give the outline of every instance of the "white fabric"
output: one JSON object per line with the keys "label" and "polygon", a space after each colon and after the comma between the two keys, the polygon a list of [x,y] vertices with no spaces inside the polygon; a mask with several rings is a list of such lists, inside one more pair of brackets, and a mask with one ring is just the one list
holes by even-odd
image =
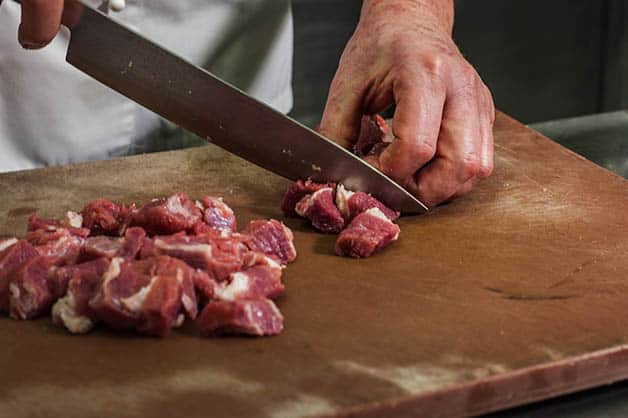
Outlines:
{"label": "white fabric", "polygon": [[[70,33],[64,28],[50,45],[39,51],[25,51],[16,43],[20,12],[18,4],[5,0],[0,7],[0,171],[7,171],[62,164],[125,154],[142,138],[160,126],[159,117],[96,82],[66,63],[64,59]],[[147,36],[200,66],[212,55],[224,32],[239,19],[243,0],[127,0],[125,9],[115,15]],[[250,84],[244,87],[250,94],[283,112],[289,111],[292,105],[291,73],[292,57],[292,17],[288,10],[280,20],[280,27],[270,45],[255,46],[267,50]]]}

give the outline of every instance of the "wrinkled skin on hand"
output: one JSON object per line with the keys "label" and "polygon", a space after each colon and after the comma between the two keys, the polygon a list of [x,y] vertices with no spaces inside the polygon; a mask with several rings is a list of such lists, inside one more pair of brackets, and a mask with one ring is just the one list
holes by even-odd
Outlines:
{"label": "wrinkled skin on hand", "polygon": [[492,96],[473,67],[466,61],[451,38],[453,19],[452,0],[365,0],[360,21],[341,58],[338,70],[332,83],[320,128],[322,133],[345,147],[350,147],[358,137],[361,115],[381,112],[392,104],[396,105],[393,123],[394,141],[383,153],[369,161],[405,187],[428,206],[433,206],[469,192],[476,183],[490,175],[493,169],[493,127],[495,112]]}

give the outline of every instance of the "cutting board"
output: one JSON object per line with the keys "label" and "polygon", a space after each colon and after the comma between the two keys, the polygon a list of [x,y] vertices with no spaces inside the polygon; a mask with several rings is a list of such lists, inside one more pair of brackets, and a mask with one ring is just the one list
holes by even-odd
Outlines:
{"label": "cutting board", "polygon": [[22,322],[0,317],[0,416],[17,418],[42,416],[189,417],[433,417],[478,414],[623,379],[628,375],[628,183],[501,114],[496,121],[496,167],[494,175],[467,196],[422,216],[401,219],[401,239],[384,253],[363,261],[333,256],[334,237],[318,234],[300,220],[282,218],[278,206],[288,182],[211,146],[180,151],[0,175],[0,235],[23,234],[27,215],[36,210],[47,216],[58,216],[95,198],[105,197],[129,203],[182,191],[195,198],[208,194],[221,195],[236,211],[242,224],[253,218],[281,218],[294,230],[299,259],[284,272],[287,293],[277,301],[286,318],[284,334],[270,338],[199,338],[189,326],[164,339],[145,338],[99,330],[84,336],[71,336],[45,319]]}

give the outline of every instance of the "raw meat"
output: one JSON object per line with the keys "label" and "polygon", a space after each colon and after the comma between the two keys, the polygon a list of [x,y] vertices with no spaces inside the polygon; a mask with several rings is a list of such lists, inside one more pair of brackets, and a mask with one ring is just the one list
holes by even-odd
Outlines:
{"label": "raw meat", "polygon": [[54,301],[52,292],[48,284],[48,273],[51,266],[50,258],[42,256],[36,256],[24,262],[13,272],[11,281],[9,285],[9,304],[11,317],[18,319],[31,319],[48,312]]}
{"label": "raw meat", "polygon": [[55,303],[52,308],[52,317],[53,321],[56,325],[63,326],[72,333],[85,333],[89,331],[94,327],[95,323],[92,319],[94,316],[89,307],[89,300],[93,298],[100,286],[103,275],[109,266],[110,260],[105,258],[102,258],[74,266],[70,266],[59,268],[55,273],[57,283],[66,283],[67,291],[64,296]]}
{"label": "raw meat", "polygon": [[83,218],[83,226],[91,230],[91,235],[121,235],[123,229],[130,215],[135,209],[134,205],[127,207],[123,205],[119,205],[107,199],[98,199],[91,202],[82,209],[81,214]]}
{"label": "raw meat", "polygon": [[394,241],[397,240],[400,232],[399,227],[395,224],[378,208],[372,208],[355,217],[345,230],[338,237],[335,248],[336,254],[360,258],[368,257],[379,251]]}
{"label": "raw meat", "polygon": [[54,235],[54,233],[64,233],[65,230],[70,235],[81,238],[87,237],[90,233],[89,229],[81,227],[82,217],[74,212],[68,212],[63,222],[55,219],[43,218],[36,213],[32,215],[29,218],[27,226],[27,232],[37,236]]}
{"label": "raw meat", "polygon": [[286,265],[296,259],[297,254],[293,242],[294,237],[291,230],[282,223],[276,220],[254,220],[249,223],[242,233],[249,235],[250,239],[246,243],[251,250],[263,253],[275,259],[282,265]]}
{"label": "raw meat", "polygon": [[343,229],[345,221],[341,213],[334,203],[334,188],[326,187],[315,192],[314,194],[305,196],[296,206],[296,210],[297,214],[310,220],[314,227],[324,233],[338,233]]}
{"label": "raw meat", "polygon": [[134,259],[139,253],[146,237],[145,231],[139,227],[132,227],[125,230],[124,238],[119,238],[107,236],[94,236],[86,239],[81,249],[80,256],[80,261],[87,261],[103,257],[111,259],[115,257],[122,257],[128,260]]}
{"label": "raw meat", "polygon": [[164,235],[173,234],[178,232],[191,230],[195,224],[201,221],[202,217],[201,211],[192,200],[191,200],[183,193],[178,193],[167,198],[156,199],[146,204],[136,213],[132,217],[130,226],[141,226],[150,236],[157,235]]}
{"label": "raw meat", "polygon": [[274,303],[270,299],[261,298],[259,299],[240,299],[233,301],[212,301],[205,307],[196,321],[196,325],[203,335],[226,334],[246,334],[259,336],[274,335],[279,334],[283,329],[283,317]]}
{"label": "raw meat", "polygon": [[278,263],[269,257],[258,253],[252,253],[252,265],[242,271],[232,273],[226,283],[220,283],[215,290],[215,298],[226,301],[232,301],[240,299],[255,299],[264,297],[273,299],[282,294],[285,288],[281,280],[282,268]]}
{"label": "raw meat", "polygon": [[206,225],[213,229],[221,231],[234,232],[237,230],[237,221],[233,210],[223,202],[222,198],[220,198],[205,196],[200,202],[200,207],[203,212],[203,220]]}
{"label": "raw meat", "polygon": [[2,242],[4,248],[0,253],[0,312],[9,312],[9,287],[16,270],[24,263],[30,259],[37,257],[39,255],[36,249],[29,243],[25,240],[20,240],[15,243],[13,239]]}
{"label": "raw meat", "polygon": [[182,261],[166,256],[159,256],[144,260],[126,262],[121,258],[114,258],[103,276],[102,283],[96,295],[90,300],[89,305],[95,318],[114,329],[135,330],[146,335],[161,336],[167,335],[172,327],[180,325],[184,317],[184,311],[190,319],[196,316],[197,302],[193,291],[195,271]]}
{"label": "raw meat", "polygon": [[354,153],[361,157],[377,154],[383,150],[382,146],[388,144],[387,136],[389,129],[384,119],[378,115],[371,116],[363,116],[361,122],[361,126],[359,138],[354,146]]}
{"label": "raw meat", "polygon": [[347,222],[349,222],[357,215],[371,208],[379,208],[392,222],[398,219],[400,214],[384,205],[383,203],[370,195],[363,192],[353,192],[345,189],[343,185],[339,185],[336,192],[336,204],[342,215]]}
{"label": "raw meat", "polygon": [[[231,273],[241,270],[244,264],[244,256],[250,250],[240,239],[229,237],[222,237],[218,235],[205,235],[189,236],[180,234],[169,236],[161,236],[155,237],[152,246],[154,254],[171,256],[183,260],[192,267],[203,270],[213,279],[217,281],[222,281],[227,279]],[[145,250],[144,255],[152,255]]]}
{"label": "raw meat", "polygon": [[312,194],[321,189],[327,187],[335,188],[335,184],[326,184],[314,183],[309,179],[305,181],[299,180],[291,185],[285,193],[281,206],[283,213],[288,216],[297,216],[296,207],[297,203],[301,201],[306,196]]}

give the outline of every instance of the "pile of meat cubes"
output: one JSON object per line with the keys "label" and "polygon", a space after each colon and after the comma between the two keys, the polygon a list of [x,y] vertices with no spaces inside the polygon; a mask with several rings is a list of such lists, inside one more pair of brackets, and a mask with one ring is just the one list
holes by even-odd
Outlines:
{"label": "pile of meat cubes", "polygon": [[282,269],[297,257],[291,231],[278,220],[254,220],[238,233],[234,213],[221,199],[209,197],[194,202],[181,192],[170,197],[152,200],[139,208],[121,205],[102,199],[90,203],[79,213],[69,212],[64,220],[45,219],[34,214],[29,220],[25,238],[0,241],[0,312],[7,312],[15,319],[29,319],[51,313],[54,323],[74,333],[87,333],[98,323],[116,330],[135,331],[145,335],[164,336],[188,319],[193,320],[202,334],[236,333],[254,335],[275,335],[283,330],[283,317],[272,300],[283,292]]}

